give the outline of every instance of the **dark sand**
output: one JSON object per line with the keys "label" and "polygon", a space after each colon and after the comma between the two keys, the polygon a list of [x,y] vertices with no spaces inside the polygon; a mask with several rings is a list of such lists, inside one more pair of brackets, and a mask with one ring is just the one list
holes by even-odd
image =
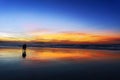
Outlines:
{"label": "dark sand", "polygon": [[120,51],[99,50],[75,49],[54,48],[41,48],[27,49],[26,54],[27,52],[27,54],[26,58],[22,58],[22,50],[18,48],[1,48],[0,51],[0,80],[120,80]]}

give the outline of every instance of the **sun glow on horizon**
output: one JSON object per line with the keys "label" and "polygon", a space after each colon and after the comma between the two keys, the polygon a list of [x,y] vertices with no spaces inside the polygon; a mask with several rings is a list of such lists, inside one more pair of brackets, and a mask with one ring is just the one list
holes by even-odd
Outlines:
{"label": "sun glow on horizon", "polygon": [[102,35],[94,34],[83,33],[77,32],[57,32],[59,33],[55,32],[57,33],[52,32],[54,33],[50,32],[52,33],[48,32],[32,32],[28,33],[21,34],[5,33],[0,33],[0,41],[19,41],[17,42],[21,41],[25,42],[23,41],[32,42],[50,42],[55,43],[53,42],[57,43],[55,42],[60,43],[65,43],[69,44],[73,43],[74,44],[89,43],[98,43],[96,44],[103,43],[120,43],[120,37],[116,35],[112,36],[114,35],[104,35],[100,34]]}

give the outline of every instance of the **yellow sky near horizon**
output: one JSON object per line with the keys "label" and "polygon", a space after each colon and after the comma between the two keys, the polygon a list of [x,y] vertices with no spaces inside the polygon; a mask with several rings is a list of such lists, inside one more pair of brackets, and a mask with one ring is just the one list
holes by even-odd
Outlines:
{"label": "yellow sky near horizon", "polygon": [[96,34],[81,33],[79,32],[54,32],[56,33],[52,32],[54,33],[50,32],[41,32],[37,31],[39,32],[32,32],[19,34],[15,33],[2,33],[1,31],[0,36],[0,41],[16,41],[20,42],[18,41],[29,42],[50,42],[54,43],[55,42],[60,43],[64,43],[71,44],[71,43],[75,44],[90,43],[98,44],[101,43],[99,44],[104,43],[102,44],[111,43],[116,43],[114,44],[118,43],[119,45],[120,41],[120,37],[117,35],[112,35]]}

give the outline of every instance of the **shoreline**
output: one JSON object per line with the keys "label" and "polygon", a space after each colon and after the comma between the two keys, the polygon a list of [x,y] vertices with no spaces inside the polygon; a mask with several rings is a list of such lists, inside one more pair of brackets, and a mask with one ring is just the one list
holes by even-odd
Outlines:
{"label": "shoreline", "polygon": [[[77,49],[88,49],[101,50],[115,50],[119,51],[120,49],[120,47],[105,47],[103,46],[104,47],[98,46],[91,46],[93,47],[89,46],[84,47],[86,46],[83,47],[83,46],[78,47],[74,46],[28,46],[28,48],[64,48]],[[22,48],[22,46],[0,46],[0,48]]]}

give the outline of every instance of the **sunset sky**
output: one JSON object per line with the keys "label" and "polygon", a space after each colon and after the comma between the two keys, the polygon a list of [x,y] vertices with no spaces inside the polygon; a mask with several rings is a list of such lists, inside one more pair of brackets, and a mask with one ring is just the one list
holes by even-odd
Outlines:
{"label": "sunset sky", "polygon": [[45,42],[50,42],[69,43],[96,43],[115,43],[120,44],[120,1],[118,0],[0,0],[0,41],[25,41],[32,42],[30,41]]}

